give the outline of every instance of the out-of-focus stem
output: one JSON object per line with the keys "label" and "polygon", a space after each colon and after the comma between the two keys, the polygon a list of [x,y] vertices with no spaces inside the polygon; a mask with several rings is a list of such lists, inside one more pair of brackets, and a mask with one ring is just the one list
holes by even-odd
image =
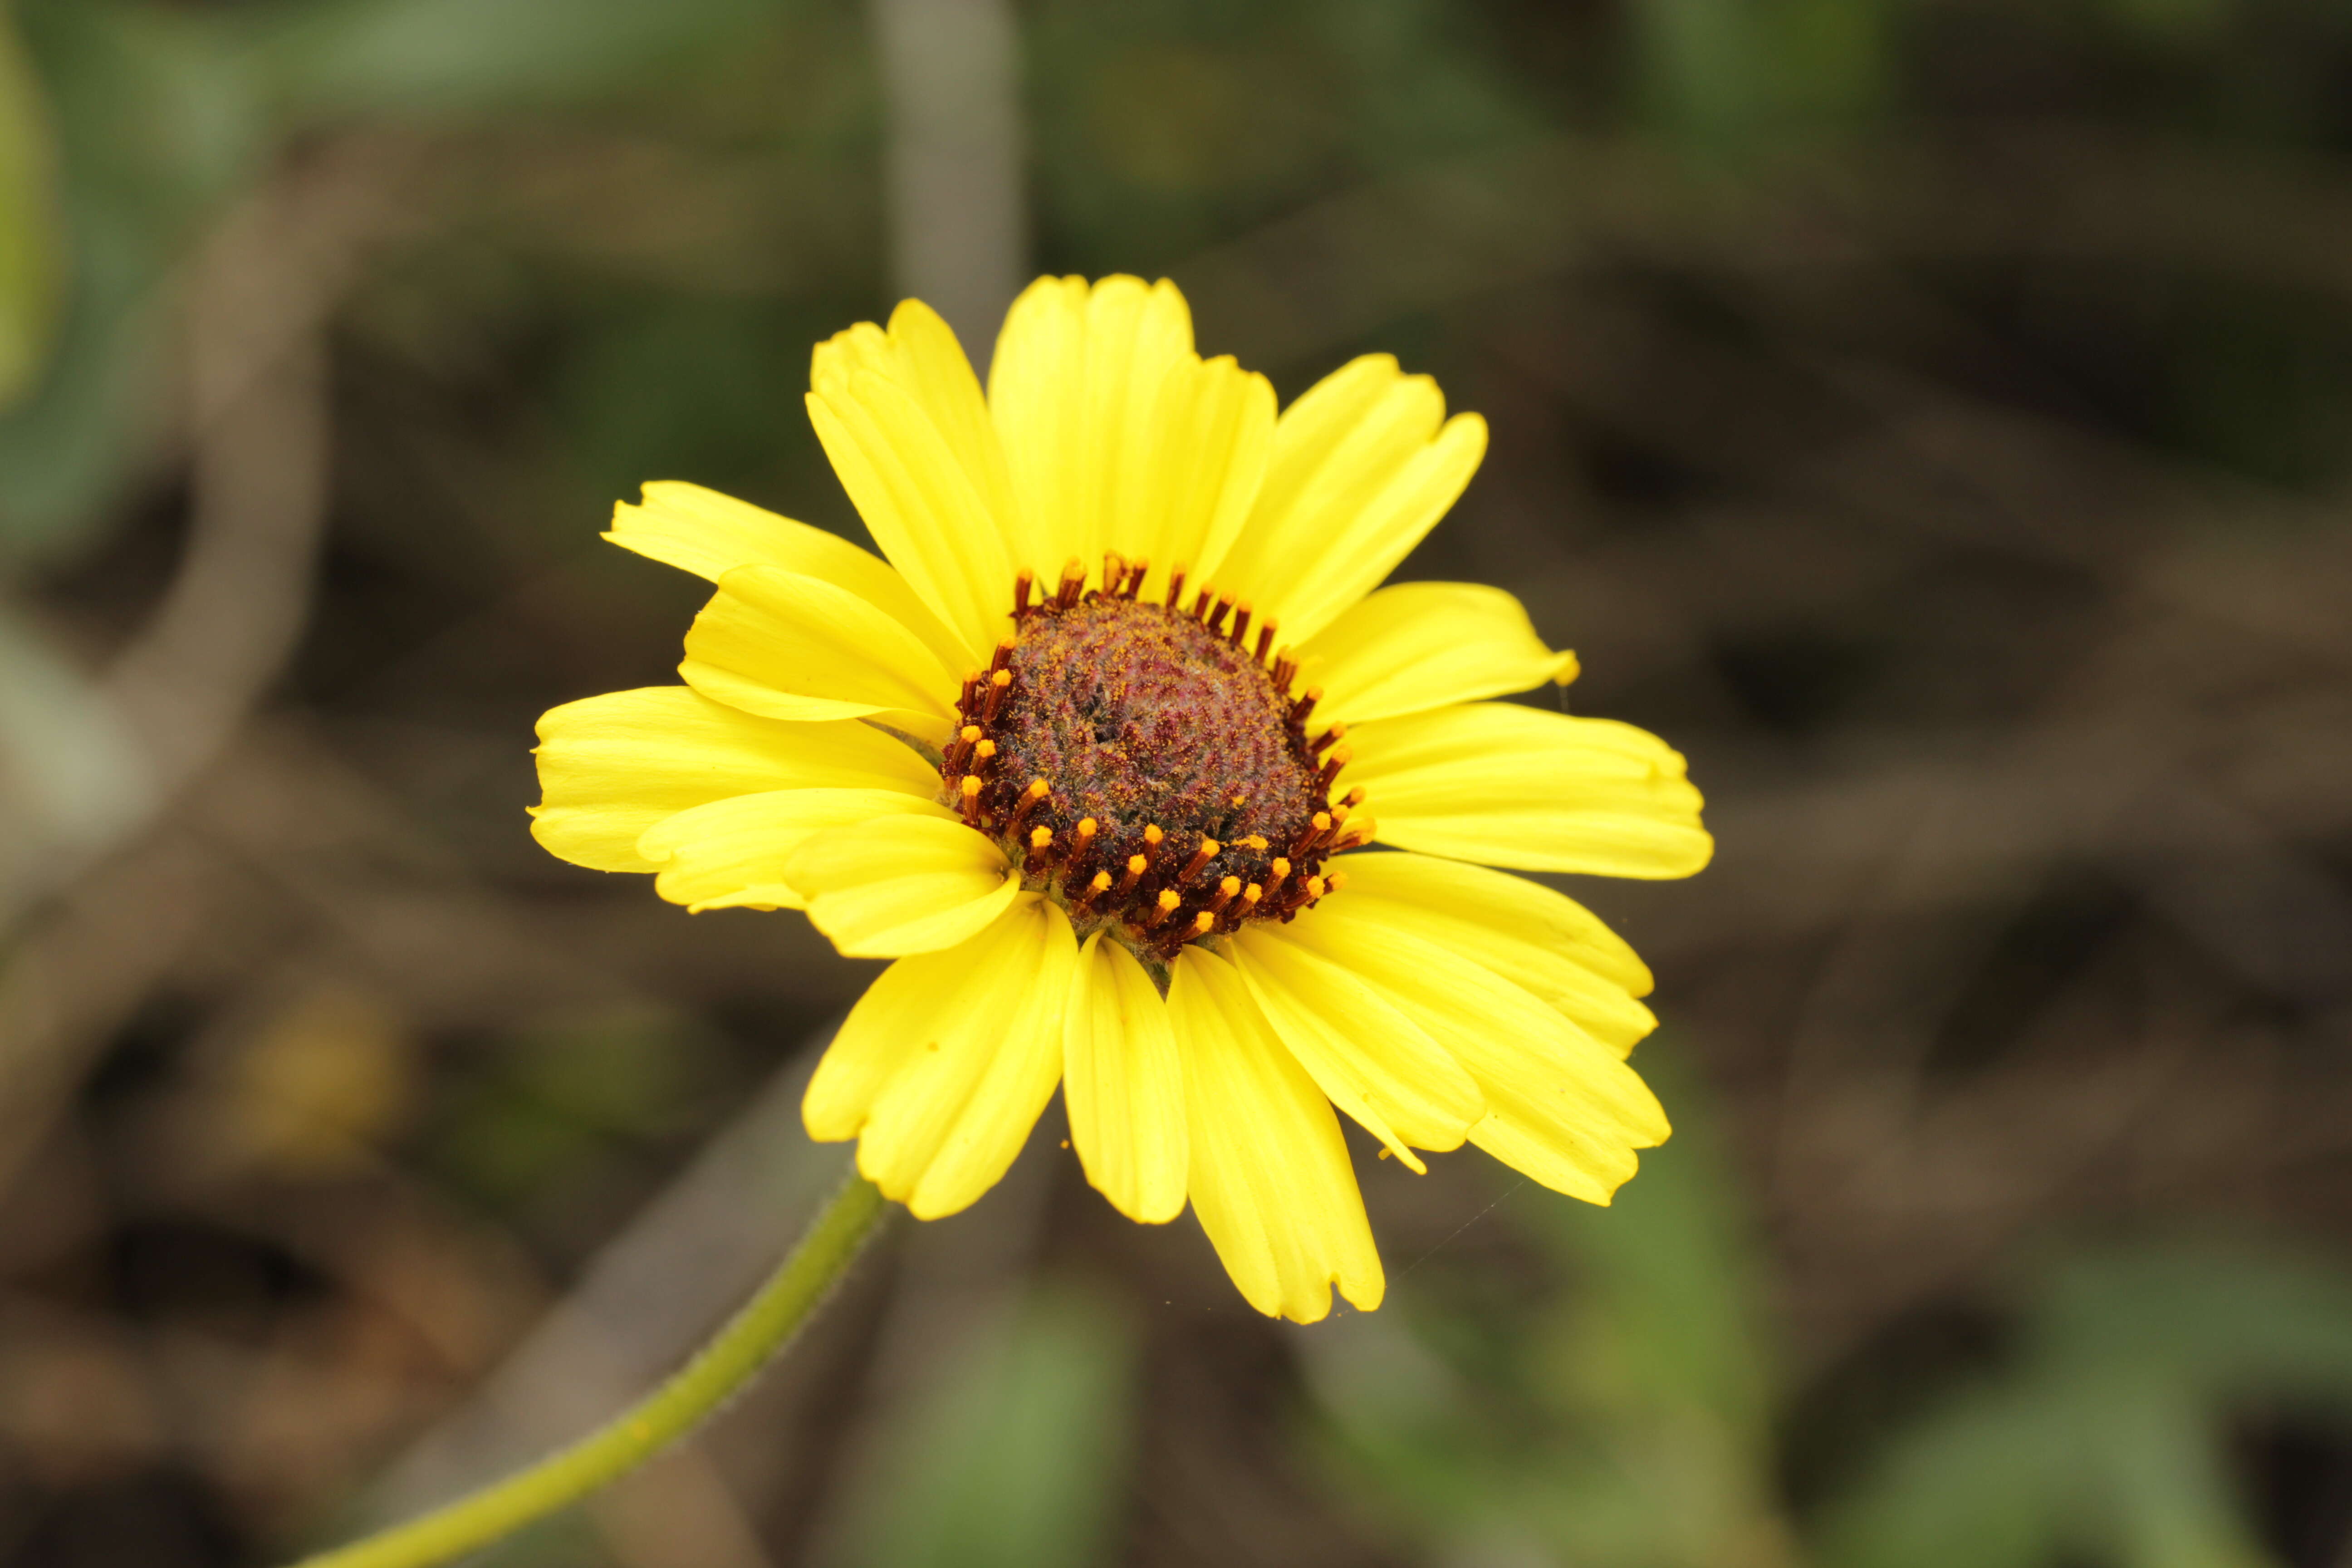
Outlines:
{"label": "out-of-focus stem", "polygon": [[982,372],[1003,312],[1024,279],[1028,252],[1017,27],[1009,0],[872,0],[873,25],[887,116],[885,159],[892,282],[903,295],[922,299],[943,315]]}

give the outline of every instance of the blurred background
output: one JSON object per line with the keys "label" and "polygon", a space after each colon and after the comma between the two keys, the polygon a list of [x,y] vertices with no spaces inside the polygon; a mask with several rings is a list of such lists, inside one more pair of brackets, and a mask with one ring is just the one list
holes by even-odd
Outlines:
{"label": "blurred background", "polygon": [[417,1508],[585,1426],[670,1365],[773,1261],[843,1163],[799,1131],[797,1093],[833,1022],[871,977],[787,915],[683,911],[541,853],[525,834],[535,715],[579,695],[668,680],[702,585],[597,542],[611,505],[649,478],[693,479],[862,539],[799,407],[812,343],[919,291],[984,355],[1004,300],[1035,270],[1172,275],[1192,299],[1202,348],[1268,371],[1286,399],[1359,351],[1390,349],[1493,425],[1485,471],[1403,575],[1501,581],[1586,668],[1571,704],[1661,731],[1688,753],[1722,851],[1694,883],[1567,883],[1652,960],[1664,1026],[1638,1054],[1679,1129],[1609,1211],[1542,1193],[1466,1150],[1419,1178],[1360,1159],[1390,1304],[1300,1331],[1248,1311],[1193,1225],[1129,1226],[1085,1187],[1052,1110],[1013,1176],[966,1216],[896,1231],[782,1369],[688,1447],[486,1561],[598,1568],[1133,1564],[1663,1568],[2345,1568],[2352,1544],[2352,10],[2314,0],[0,0],[0,1563],[16,1568],[253,1566]]}

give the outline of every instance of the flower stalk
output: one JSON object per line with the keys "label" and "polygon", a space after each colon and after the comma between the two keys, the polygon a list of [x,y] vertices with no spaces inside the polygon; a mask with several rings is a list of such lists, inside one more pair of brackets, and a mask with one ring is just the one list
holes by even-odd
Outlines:
{"label": "flower stalk", "polygon": [[874,1184],[853,1173],[829,1201],[790,1254],[748,1301],[684,1367],[647,1397],[586,1436],[506,1478],[404,1523],[302,1560],[292,1568],[426,1568],[483,1547],[581,1500],[646,1461],[696,1427],[751,1382],[812,1317],[884,1219],[888,1205]]}

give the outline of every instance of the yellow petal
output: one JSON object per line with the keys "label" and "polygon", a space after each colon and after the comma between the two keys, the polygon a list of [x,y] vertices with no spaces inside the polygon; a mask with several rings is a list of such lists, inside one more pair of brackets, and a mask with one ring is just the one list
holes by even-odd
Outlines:
{"label": "yellow petal", "polygon": [[822,579],[863,598],[919,638],[941,662],[960,673],[972,662],[970,654],[890,564],[840,537],[702,487],[678,480],[645,483],[640,504],[615,503],[613,528],[603,537],[639,553],[715,582],[738,565],[764,565]]}
{"label": "yellow petal", "polygon": [[1341,901],[1352,917],[1379,921],[1464,955],[1535,994],[1622,1056],[1656,1026],[1655,1017],[1638,999],[1653,990],[1653,976],[1633,949],[1587,910],[1563,895],[1520,877],[1456,861],[1410,853],[1370,853],[1347,856],[1338,865],[1349,877]]}
{"label": "yellow petal", "polygon": [[1359,1310],[1372,1310],[1384,1296],[1384,1278],[1339,1127],[1327,1098],[1261,1016],[1238,973],[1223,960],[1189,946],[1177,958],[1168,1004],[1183,1060],[1190,1138],[1189,1188],[1194,1211],[1243,1297],[1262,1312],[1312,1323],[1328,1314],[1331,1283]]}
{"label": "yellow petal", "polygon": [[994,922],[954,949],[902,959],[889,967],[851,1012],[820,1065],[804,1099],[803,1115],[810,1135],[824,1142],[859,1137],[859,1171],[922,1219],[939,1217],[970,1205],[1001,1177],[1021,1148],[1058,1080],[1062,1057],[1062,1018],[1076,963],[1076,942],[1061,912],[1034,895],[1026,895]]}
{"label": "yellow petal", "polygon": [[1023,293],[1008,315],[992,367],[989,401],[1027,524],[1015,561],[1050,581],[1071,555],[1096,571],[1106,550],[1151,561],[1160,584],[1171,562],[1186,562],[1199,582],[1203,566],[1237,534],[1261,479],[1270,447],[1274,408],[1270,384],[1223,359],[1204,363],[1194,351],[1189,310],[1173,285],[1116,275],[1090,286],[1080,278],[1042,279]]}
{"label": "yellow petal", "polygon": [[1108,535],[1114,548],[1151,563],[1140,596],[1163,598],[1172,566],[1186,566],[1192,584],[1211,584],[1245,523],[1269,460],[1276,417],[1274,391],[1263,375],[1241,371],[1229,355],[1205,362],[1192,355],[1164,380],[1148,445],[1146,503]]}
{"label": "yellow petal", "polygon": [[981,385],[950,327],[929,307],[919,300],[902,301],[893,312],[887,329],[863,322],[819,346],[812,357],[813,387],[864,371],[895,382],[921,410],[1000,528],[1008,530],[1013,521],[1012,493],[1006,467]]}
{"label": "yellow petal", "polygon": [[1547,681],[1568,682],[1578,668],[1573,654],[1547,649],[1517,598],[1498,588],[1470,584],[1412,583],[1382,588],[1353,605],[1298,650],[1301,683],[1323,689],[1315,712],[1321,718],[1356,723],[1525,690]]}
{"label": "yellow petal", "polygon": [[544,798],[532,811],[532,834],[548,850],[571,862],[605,870],[651,872],[659,867],[638,851],[639,840],[648,828],[680,811],[733,795],[805,786],[891,789],[928,797],[937,789],[937,772],[906,745],[861,722],[789,724],[761,719],[703,697],[686,687],[660,687],[604,694],[551,709],[539,721],[538,769]]}
{"label": "yellow petal", "polygon": [[983,663],[996,641],[1009,631],[1013,577],[1003,528],[953,447],[914,393],[847,353],[827,358],[821,352],[807,404],[814,427],[836,474],[885,555],[960,640],[966,668]]}
{"label": "yellow petal", "polygon": [[1270,464],[1248,520],[1215,576],[1219,588],[1252,600],[1263,618],[1275,618],[1293,644],[1311,637],[1385,578],[1457,499],[1485,454],[1485,422],[1474,414],[1444,419],[1443,396],[1430,377],[1402,375],[1391,356],[1370,354],[1335,372],[1283,413],[1274,433]]}
{"label": "yellow petal", "polygon": [[1284,929],[1287,939],[1354,973],[1369,988],[1441,1043],[1478,1084],[1488,1113],[1469,1133],[1471,1141],[1545,1185],[1589,1202],[1604,1203],[1636,1167],[1634,1150],[1663,1143],[1670,1129],[1650,1089],[1621,1058],[1528,993],[1454,951],[1365,917],[1345,894],[1327,900]]}
{"label": "yellow petal", "polygon": [[1367,788],[1383,844],[1516,868],[1659,879],[1690,875],[1707,864],[1713,843],[1700,825],[1701,796],[1685,777],[1684,759],[1653,734],[1612,721],[1577,718],[1506,703],[1475,703],[1351,727],[1347,742],[1354,753],[1344,782]]}
{"label": "yellow petal", "polygon": [[783,877],[785,862],[815,832],[888,816],[922,816],[954,821],[953,815],[929,799],[897,790],[805,788],[738,795],[687,809],[650,827],[639,842],[640,853],[661,867],[655,887],[661,897],[698,911],[722,907],[803,908],[803,897]]}
{"label": "yellow petal", "polygon": [[730,570],[688,634],[680,674],[698,693],[769,718],[806,721],[882,715],[898,727],[933,741],[944,739],[952,722],[951,703],[960,684],[917,637],[866,599],[820,578],[755,565]]}
{"label": "yellow petal", "polygon": [[993,842],[960,822],[944,816],[896,816],[815,833],[783,864],[784,880],[803,896],[811,921],[847,956],[888,957],[948,949],[964,941],[996,919],[1018,894],[1020,877]]}
{"label": "yellow petal", "polygon": [[1449,1054],[1419,1027],[1371,993],[1357,976],[1287,940],[1287,927],[1246,927],[1229,944],[1235,963],[1268,1022],[1335,1105],[1382,1140],[1409,1169],[1424,1171],[1412,1147],[1442,1151],[1457,1147],[1486,1110],[1475,1084]]}
{"label": "yellow petal", "polygon": [[999,1011],[999,1021],[950,1030],[933,1053],[928,1042],[878,1097],[860,1139],[859,1170],[920,1218],[936,1218],[966,1208],[992,1187],[1016,1157],[1060,1079],[1062,1026],[1076,947],[1066,918],[1053,905],[1033,896],[1004,918],[1004,941],[981,962],[1002,972],[964,1000]]}
{"label": "yellow petal", "polygon": [[1165,1003],[1141,965],[1126,947],[1097,931],[1079,952],[1065,1026],[1063,1089],[1073,1145],[1091,1184],[1129,1218],[1160,1224],[1180,1214],[1184,1205],[1188,1152],[1181,1064]]}

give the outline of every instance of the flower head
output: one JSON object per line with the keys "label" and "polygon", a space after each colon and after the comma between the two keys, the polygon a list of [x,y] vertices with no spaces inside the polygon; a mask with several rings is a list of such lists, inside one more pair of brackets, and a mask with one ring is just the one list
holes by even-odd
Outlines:
{"label": "flower head", "polygon": [[813,1137],[858,1140],[859,1170],[923,1218],[963,1209],[1003,1175],[1058,1086],[1087,1178],[1127,1215],[1161,1223],[1191,1205],[1240,1290],[1260,1310],[1310,1321],[1328,1312],[1330,1287],[1369,1310],[1384,1284],[1335,1107],[1407,1166],[1469,1141],[1554,1190],[1603,1203],[1668,1127],[1624,1055],[1651,1027],[1648,973],[1626,944],[1565,896],[1490,867],[1661,879],[1696,871],[1711,852],[1680,755],[1639,729],[1487,700],[1573,677],[1574,657],[1546,648],[1509,594],[1456,583],[1377,586],[1455,500],[1484,454],[1485,426],[1384,355],[1351,362],[1279,414],[1265,379],[1194,353],[1187,308],[1172,284],[1042,279],[1009,312],[984,395],[952,333],[917,301],[816,349],[808,408],[826,453],[887,562],[824,532],[688,484],[648,483],[606,537],[717,584],[687,637],[682,685],[610,694],[555,708],[541,721],[539,841],[580,865],[655,874],[661,896],[693,908],[801,909],[845,953],[896,959],[853,1010],[814,1075],[803,1110]]}

